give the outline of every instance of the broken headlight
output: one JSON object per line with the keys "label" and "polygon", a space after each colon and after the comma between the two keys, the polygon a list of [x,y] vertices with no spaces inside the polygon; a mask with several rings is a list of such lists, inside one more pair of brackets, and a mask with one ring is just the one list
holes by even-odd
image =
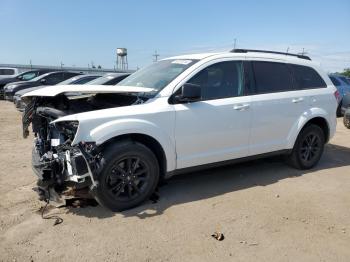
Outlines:
{"label": "broken headlight", "polygon": [[56,128],[59,132],[64,134],[65,135],[70,139],[73,140],[77,131],[79,124],[79,122],[77,121],[61,121],[63,122],[58,122],[54,124]]}

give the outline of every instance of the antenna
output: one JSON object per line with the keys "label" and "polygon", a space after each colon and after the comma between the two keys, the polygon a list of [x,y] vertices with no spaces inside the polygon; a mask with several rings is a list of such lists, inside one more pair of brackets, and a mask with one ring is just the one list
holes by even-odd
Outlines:
{"label": "antenna", "polygon": [[237,39],[235,37],[234,42],[234,49],[236,49],[236,47]]}
{"label": "antenna", "polygon": [[157,62],[158,60],[159,55],[160,56],[157,52],[157,50],[154,51],[156,52],[152,55],[154,58],[153,62]]}

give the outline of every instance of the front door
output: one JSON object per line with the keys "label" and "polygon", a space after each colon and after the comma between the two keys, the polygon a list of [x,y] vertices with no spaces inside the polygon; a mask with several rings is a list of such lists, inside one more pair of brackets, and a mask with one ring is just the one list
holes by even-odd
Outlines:
{"label": "front door", "polygon": [[248,156],[251,117],[250,100],[249,96],[244,96],[244,87],[243,66],[241,61],[227,61],[217,63],[209,66],[201,71],[187,82],[190,83],[200,85],[202,95],[200,101],[182,104],[175,104],[176,118],[175,134],[177,158],[177,169],[223,161]]}

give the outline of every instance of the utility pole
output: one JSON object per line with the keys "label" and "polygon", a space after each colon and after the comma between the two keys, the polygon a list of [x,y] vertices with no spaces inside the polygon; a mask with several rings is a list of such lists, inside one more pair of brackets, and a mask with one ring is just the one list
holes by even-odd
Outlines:
{"label": "utility pole", "polygon": [[62,60],[60,64],[61,68],[62,70],[64,65],[62,62]]}
{"label": "utility pole", "polygon": [[152,55],[154,58],[153,62],[157,62],[158,60],[159,55],[160,56],[157,52],[157,50],[154,51],[156,52]]}
{"label": "utility pole", "polygon": [[30,67],[32,70],[32,60],[30,59],[29,63],[30,61]]}

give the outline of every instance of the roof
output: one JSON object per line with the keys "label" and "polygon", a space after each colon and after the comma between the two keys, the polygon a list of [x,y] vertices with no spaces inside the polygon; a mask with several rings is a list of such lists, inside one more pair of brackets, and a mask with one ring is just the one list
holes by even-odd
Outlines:
{"label": "roof", "polygon": [[287,62],[288,63],[292,63],[310,65],[318,66],[319,64],[316,63],[310,60],[304,58],[300,58],[296,56],[292,56],[287,54],[272,53],[258,52],[250,51],[248,52],[239,52],[235,53],[231,52],[211,53],[186,54],[186,55],[175,56],[164,59],[164,60],[171,59],[196,59],[200,60],[208,58],[214,59],[219,58],[228,58],[233,57],[242,58],[265,59]]}

